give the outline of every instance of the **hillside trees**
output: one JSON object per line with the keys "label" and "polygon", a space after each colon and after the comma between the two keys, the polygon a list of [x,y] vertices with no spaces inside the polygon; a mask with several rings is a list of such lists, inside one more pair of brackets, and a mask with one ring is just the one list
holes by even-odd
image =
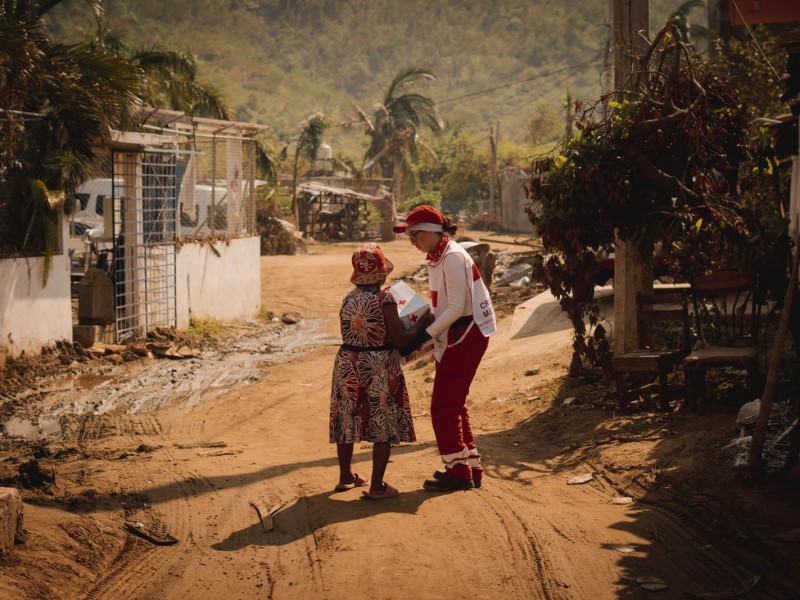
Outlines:
{"label": "hillside trees", "polygon": [[437,138],[432,145],[435,155],[422,155],[419,165],[415,167],[418,189],[416,194],[409,199],[408,205],[425,203],[439,205],[442,210],[454,213],[464,210],[469,213],[474,212],[478,202],[489,197],[489,160],[488,153],[479,151],[477,141],[465,132],[463,124],[448,124],[446,132]]}
{"label": "hillside trees", "polygon": [[142,97],[144,102],[153,106],[178,110],[194,116],[230,120],[231,113],[222,94],[214,87],[197,80],[197,65],[195,57],[186,51],[159,47],[154,48],[133,50],[130,55],[131,61],[143,71],[143,80]]}
{"label": "hillside trees", "polygon": [[535,145],[556,142],[563,130],[559,117],[553,109],[545,102],[540,102],[535,106],[527,125],[527,138]]}
{"label": "hillside trees", "polygon": [[231,119],[231,113],[222,94],[214,87],[197,80],[198,70],[196,58],[190,52],[161,45],[148,48],[133,48],[126,44],[123,33],[108,29],[107,16],[104,12],[97,15],[97,28],[89,38],[90,44],[99,46],[128,60],[138,69],[141,79],[139,94],[143,104],[155,107],[178,110],[194,116],[227,120]]}
{"label": "hillside trees", "polygon": [[[266,0],[244,2],[237,0],[113,0],[109,14],[112,27],[124,29],[137,47],[150,48],[160,43],[189,51],[197,58],[200,76],[221,89],[238,119],[268,124],[281,139],[293,134],[299,121],[320,106],[331,112],[356,102],[368,110],[401,65],[422,64],[438,75],[428,92],[440,101],[583,63],[600,52],[606,40],[603,24],[608,22],[608,3],[595,0],[573,0],[569,2],[498,0],[491,2],[432,2],[425,0],[329,0],[294,2]],[[526,110],[517,110],[518,100],[535,95],[557,111],[563,104],[563,89],[569,86],[576,98],[596,97],[600,92],[600,63],[529,84],[512,86],[469,100],[439,105],[442,118],[469,121],[473,133],[485,130],[500,117],[506,137],[522,143],[529,115]],[[56,8],[47,24],[60,40],[71,39],[85,20],[81,2],[68,2]],[[651,30],[657,30],[681,1],[677,0],[650,0]],[[328,141],[350,154],[362,153],[361,136],[342,134]],[[701,11],[695,11],[693,23],[703,16]]]}

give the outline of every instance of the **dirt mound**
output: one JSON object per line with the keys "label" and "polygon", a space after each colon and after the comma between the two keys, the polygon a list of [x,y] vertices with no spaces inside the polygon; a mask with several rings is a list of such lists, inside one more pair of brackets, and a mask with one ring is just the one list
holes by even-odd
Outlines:
{"label": "dirt mound", "polygon": [[[92,359],[79,344],[62,340],[51,346],[43,347],[39,355],[23,353],[19,356],[6,358],[5,364],[0,370],[0,378],[4,382],[0,391],[0,401],[9,399],[22,389],[33,387],[36,380],[42,377],[53,376],[70,368],[74,369],[79,364],[88,362]],[[0,405],[0,412],[6,406],[5,402]]]}
{"label": "dirt mound", "polygon": [[135,350],[137,345],[143,347],[150,342],[164,346],[186,346],[197,349],[207,349],[222,343],[228,334],[212,337],[172,329],[158,328],[148,334],[146,338],[133,340],[123,347],[113,346],[113,351],[99,352],[84,348],[78,343],[61,340],[52,345],[43,347],[40,354],[23,353],[16,357],[7,357],[4,365],[0,366],[0,419],[7,417],[14,411],[14,398],[24,390],[35,390],[45,380],[69,373],[76,375],[114,364],[138,360],[146,354]]}

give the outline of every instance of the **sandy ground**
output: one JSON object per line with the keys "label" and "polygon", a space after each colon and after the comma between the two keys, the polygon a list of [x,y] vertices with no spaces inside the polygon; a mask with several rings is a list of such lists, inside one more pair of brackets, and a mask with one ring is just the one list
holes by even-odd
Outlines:
{"label": "sandy ground", "polygon": [[[642,411],[620,415],[608,409],[601,381],[566,378],[571,334],[555,306],[530,301],[502,319],[472,388],[470,406],[487,473],[482,489],[448,494],[425,493],[420,484],[439,465],[428,410],[433,366],[421,363],[406,370],[419,442],[395,447],[386,477],[402,494],[380,502],[362,500],[360,490],[332,494],[337,475],[335,452],[327,433],[330,375],[338,338],[337,310],[349,285],[349,256],[356,244],[313,245],[313,255],[262,257],[262,305],[274,314],[295,313],[303,317],[298,325],[241,324],[222,347],[208,349],[198,358],[181,361],[142,360],[109,366],[100,372],[51,379],[2,401],[13,408],[17,426],[32,423],[55,432],[32,440],[4,437],[0,449],[0,485],[19,485],[18,467],[35,457],[56,482],[25,490],[25,541],[0,560],[0,598],[182,599],[187,598],[431,598],[581,599],[634,598],[800,598],[796,557],[798,493],[791,490],[741,486],[733,454],[724,448],[736,434],[734,408],[712,407],[698,415]],[[416,271],[423,257],[404,240],[383,244],[398,276]],[[370,473],[370,447],[356,446],[355,471]],[[572,477],[592,475],[587,483],[571,485]],[[258,518],[277,508],[273,523]]]}

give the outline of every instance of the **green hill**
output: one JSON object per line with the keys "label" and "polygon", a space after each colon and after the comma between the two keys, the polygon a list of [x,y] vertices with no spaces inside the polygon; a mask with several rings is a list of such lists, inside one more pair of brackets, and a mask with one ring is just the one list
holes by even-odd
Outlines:
{"label": "green hill", "polygon": [[[596,98],[600,91],[609,20],[609,0],[253,0],[108,0],[110,27],[124,32],[127,45],[143,48],[158,46],[191,50],[198,58],[200,79],[223,91],[239,120],[268,124],[276,141],[294,134],[300,121],[313,110],[323,110],[339,124],[354,117],[353,102],[368,111],[381,99],[386,86],[399,69],[411,65],[430,67],[438,76],[423,92],[438,101],[443,118],[463,122],[468,130],[482,134],[499,121],[502,136],[520,142],[525,140],[528,122],[537,111],[558,115],[569,90],[573,98]],[[50,15],[49,26],[61,39],[69,40],[92,28],[92,14],[83,2],[68,0]],[[363,141],[362,131],[336,126],[328,137],[335,150],[357,151]],[[651,30],[660,27],[669,11],[680,5],[680,0],[651,0]]]}

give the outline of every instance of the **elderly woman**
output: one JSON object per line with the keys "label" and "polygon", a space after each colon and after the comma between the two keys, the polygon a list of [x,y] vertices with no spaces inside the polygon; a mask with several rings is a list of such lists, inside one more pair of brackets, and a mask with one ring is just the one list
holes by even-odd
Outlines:
{"label": "elderly woman", "polygon": [[353,273],[350,280],[356,287],[344,298],[340,312],[341,333],[343,342],[335,358],[330,407],[330,443],[336,443],[340,472],[336,492],[367,486],[368,481],[352,471],[353,443],[364,441],[373,443],[373,464],[370,489],[362,494],[368,499],[381,499],[397,496],[398,490],[383,480],[393,444],[416,441],[405,378],[401,369],[399,348],[404,348],[424,336],[424,328],[433,322],[433,315],[428,311],[413,328],[405,329],[400,319],[395,301],[390,292],[380,288],[394,267],[377,244],[363,244],[352,256]]}
{"label": "elderly woman", "polygon": [[431,302],[435,319],[425,330],[433,338],[436,369],[431,404],[431,419],[439,451],[446,470],[435,472],[433,478],[424,482],[424,489],[439,492],[470,489],[481,485],[483,471],[471,427],[466,401],[471,383],[488,345],[488,337],[496,330],[496,321],[490,296],[477,268],[467,251],[448,236],[455,234],[456,229],[452,222],[432,206],[423,205],[411,210],[405,222],[393,227],[396,233],[406,232],[414,245],[427,256]]}

